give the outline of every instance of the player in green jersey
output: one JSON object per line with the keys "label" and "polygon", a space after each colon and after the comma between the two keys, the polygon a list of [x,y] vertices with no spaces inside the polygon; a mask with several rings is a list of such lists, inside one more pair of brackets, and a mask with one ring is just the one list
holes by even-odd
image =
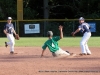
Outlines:
{"label": "player in green jersey", "polygon": [[57,57],[62,56],[67,56],[74,55],[70,53],[63,50],[58,46],[58,42],[56,42],[63,38],[63,34],[62,29],[63,31],[63,26],[59,25],[61,26],[59,26],[60,36],[57,36],[53,37],[53,32],[52,31],[48,31],[47,34],[48,38],[49,38],[44,44],[42,47],[43,50],[42,51],[41,58],[43,56],[45,49],[46,51],[47,46],[50,51],[51,53],[52,51],[52,55]]}

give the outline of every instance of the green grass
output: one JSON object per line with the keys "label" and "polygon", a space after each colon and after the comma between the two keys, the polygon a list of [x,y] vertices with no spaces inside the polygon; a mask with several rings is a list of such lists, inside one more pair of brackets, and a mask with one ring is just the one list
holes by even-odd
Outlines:
{"label": "green grass", "polygon": [[[16,40],[16,42],[15,46],[20,47],[21,46],[26,47],[24,46],[29,47],[40,46],[41,47],[48,38],[40,37],[33,37],[29,38],[31,37],[27,37],[25,38],[21,37],[20,40]],[[58,42],[60,47],[64,46],[65,47],[76,47],[80,46],[80,43],[81,37],[74,37],[76,38],[70,37],[65,37]],[[100,47],[100,37],[91,37],[88,43],[89,46],[92,47]],[[1,41],[0,46],[4,46],[4,42],[9,40],[6,39],[8,38],[0,38],[0,43]]]}
{"label": "green grass", "polygon": [[[69,38],[65,38],[60,41],[59,40],[59,45],[64,46],[72,47],[76,47],[80,46],[80,42],[82,37],[78,37],[72,38],[74,37],[67,37]],[[100,37],[91,37],[88,42],[88,45],[91,47],[100,47]]]}

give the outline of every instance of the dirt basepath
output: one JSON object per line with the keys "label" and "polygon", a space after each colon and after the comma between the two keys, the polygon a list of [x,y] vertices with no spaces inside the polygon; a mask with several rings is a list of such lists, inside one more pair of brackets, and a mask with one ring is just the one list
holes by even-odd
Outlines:
{"label": "dirt basepath", "polygon": [[[2,47],[0,47],[0,75],[70,75],[68,74],[73,75],[90,75],[88,74],[92,75],[97,74],[95,75],[100,75],[100,47],[94,48],[96,47],[91,47],[92,55],[83,56],[75,57],[61,58],[63,59],[53,58],[52,56],[48,49],[46,51],[44,55],[46,55],[42,58],[40,58],[41,52],[41,47],[15,47],[15,52],[19,53],[18,54],[12,55],[9,54],[9,46],[8,48]],[[72,47],[74,48],[68,47],[62,47],[62,49],[67,50],[74,53],[79,54],[81,52],[79,47]]]}

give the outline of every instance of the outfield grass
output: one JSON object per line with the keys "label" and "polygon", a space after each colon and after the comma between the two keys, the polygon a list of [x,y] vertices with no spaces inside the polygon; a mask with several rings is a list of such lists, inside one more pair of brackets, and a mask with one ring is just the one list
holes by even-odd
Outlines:
{"label": "outfield grass", "polygon": [[[48,38],[40,37],[30,37],[32,38],[28,37],[24,37],[26,38],[21,37],[20,40],[16,40],[16,42],[15,46],[20,47],[21,46],[26,47],[30,47],[28,46],[32,47],[33,45],[33,47],[36,46],[40,46],[40,48],[43,44]],[[76,47],[80,46],[80,43],[81,37],[74,37],[76,38],[70,37],[64,37],[63,39],[59,41],[59,46],[62,47],[62,46],[67,47]],[[89,46],[92,47],[100,47],[100,37],[91,37],[88,43]],[[4,42],[9,40],[6,39],[8,38],[0,38],[0,43],[1,41],[0,46],[4,46]]]}

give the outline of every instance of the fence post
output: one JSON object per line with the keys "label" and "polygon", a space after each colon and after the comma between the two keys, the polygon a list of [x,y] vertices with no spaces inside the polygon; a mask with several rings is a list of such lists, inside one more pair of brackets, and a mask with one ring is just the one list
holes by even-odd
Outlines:
{"label": "fence post", "polygon": [[17,19],[17,34],[19,34],[19,21]]}
{"label": "fence post", "polygon": [[[44,10],[44,19],[48,19],[49,17],[49,9],[48,4],[49,0],[43,0],[43,4],[44,8],[43,6]],[[48,21],[44,20],[44,36],[46,36],[46,26],[48,25]]]}

